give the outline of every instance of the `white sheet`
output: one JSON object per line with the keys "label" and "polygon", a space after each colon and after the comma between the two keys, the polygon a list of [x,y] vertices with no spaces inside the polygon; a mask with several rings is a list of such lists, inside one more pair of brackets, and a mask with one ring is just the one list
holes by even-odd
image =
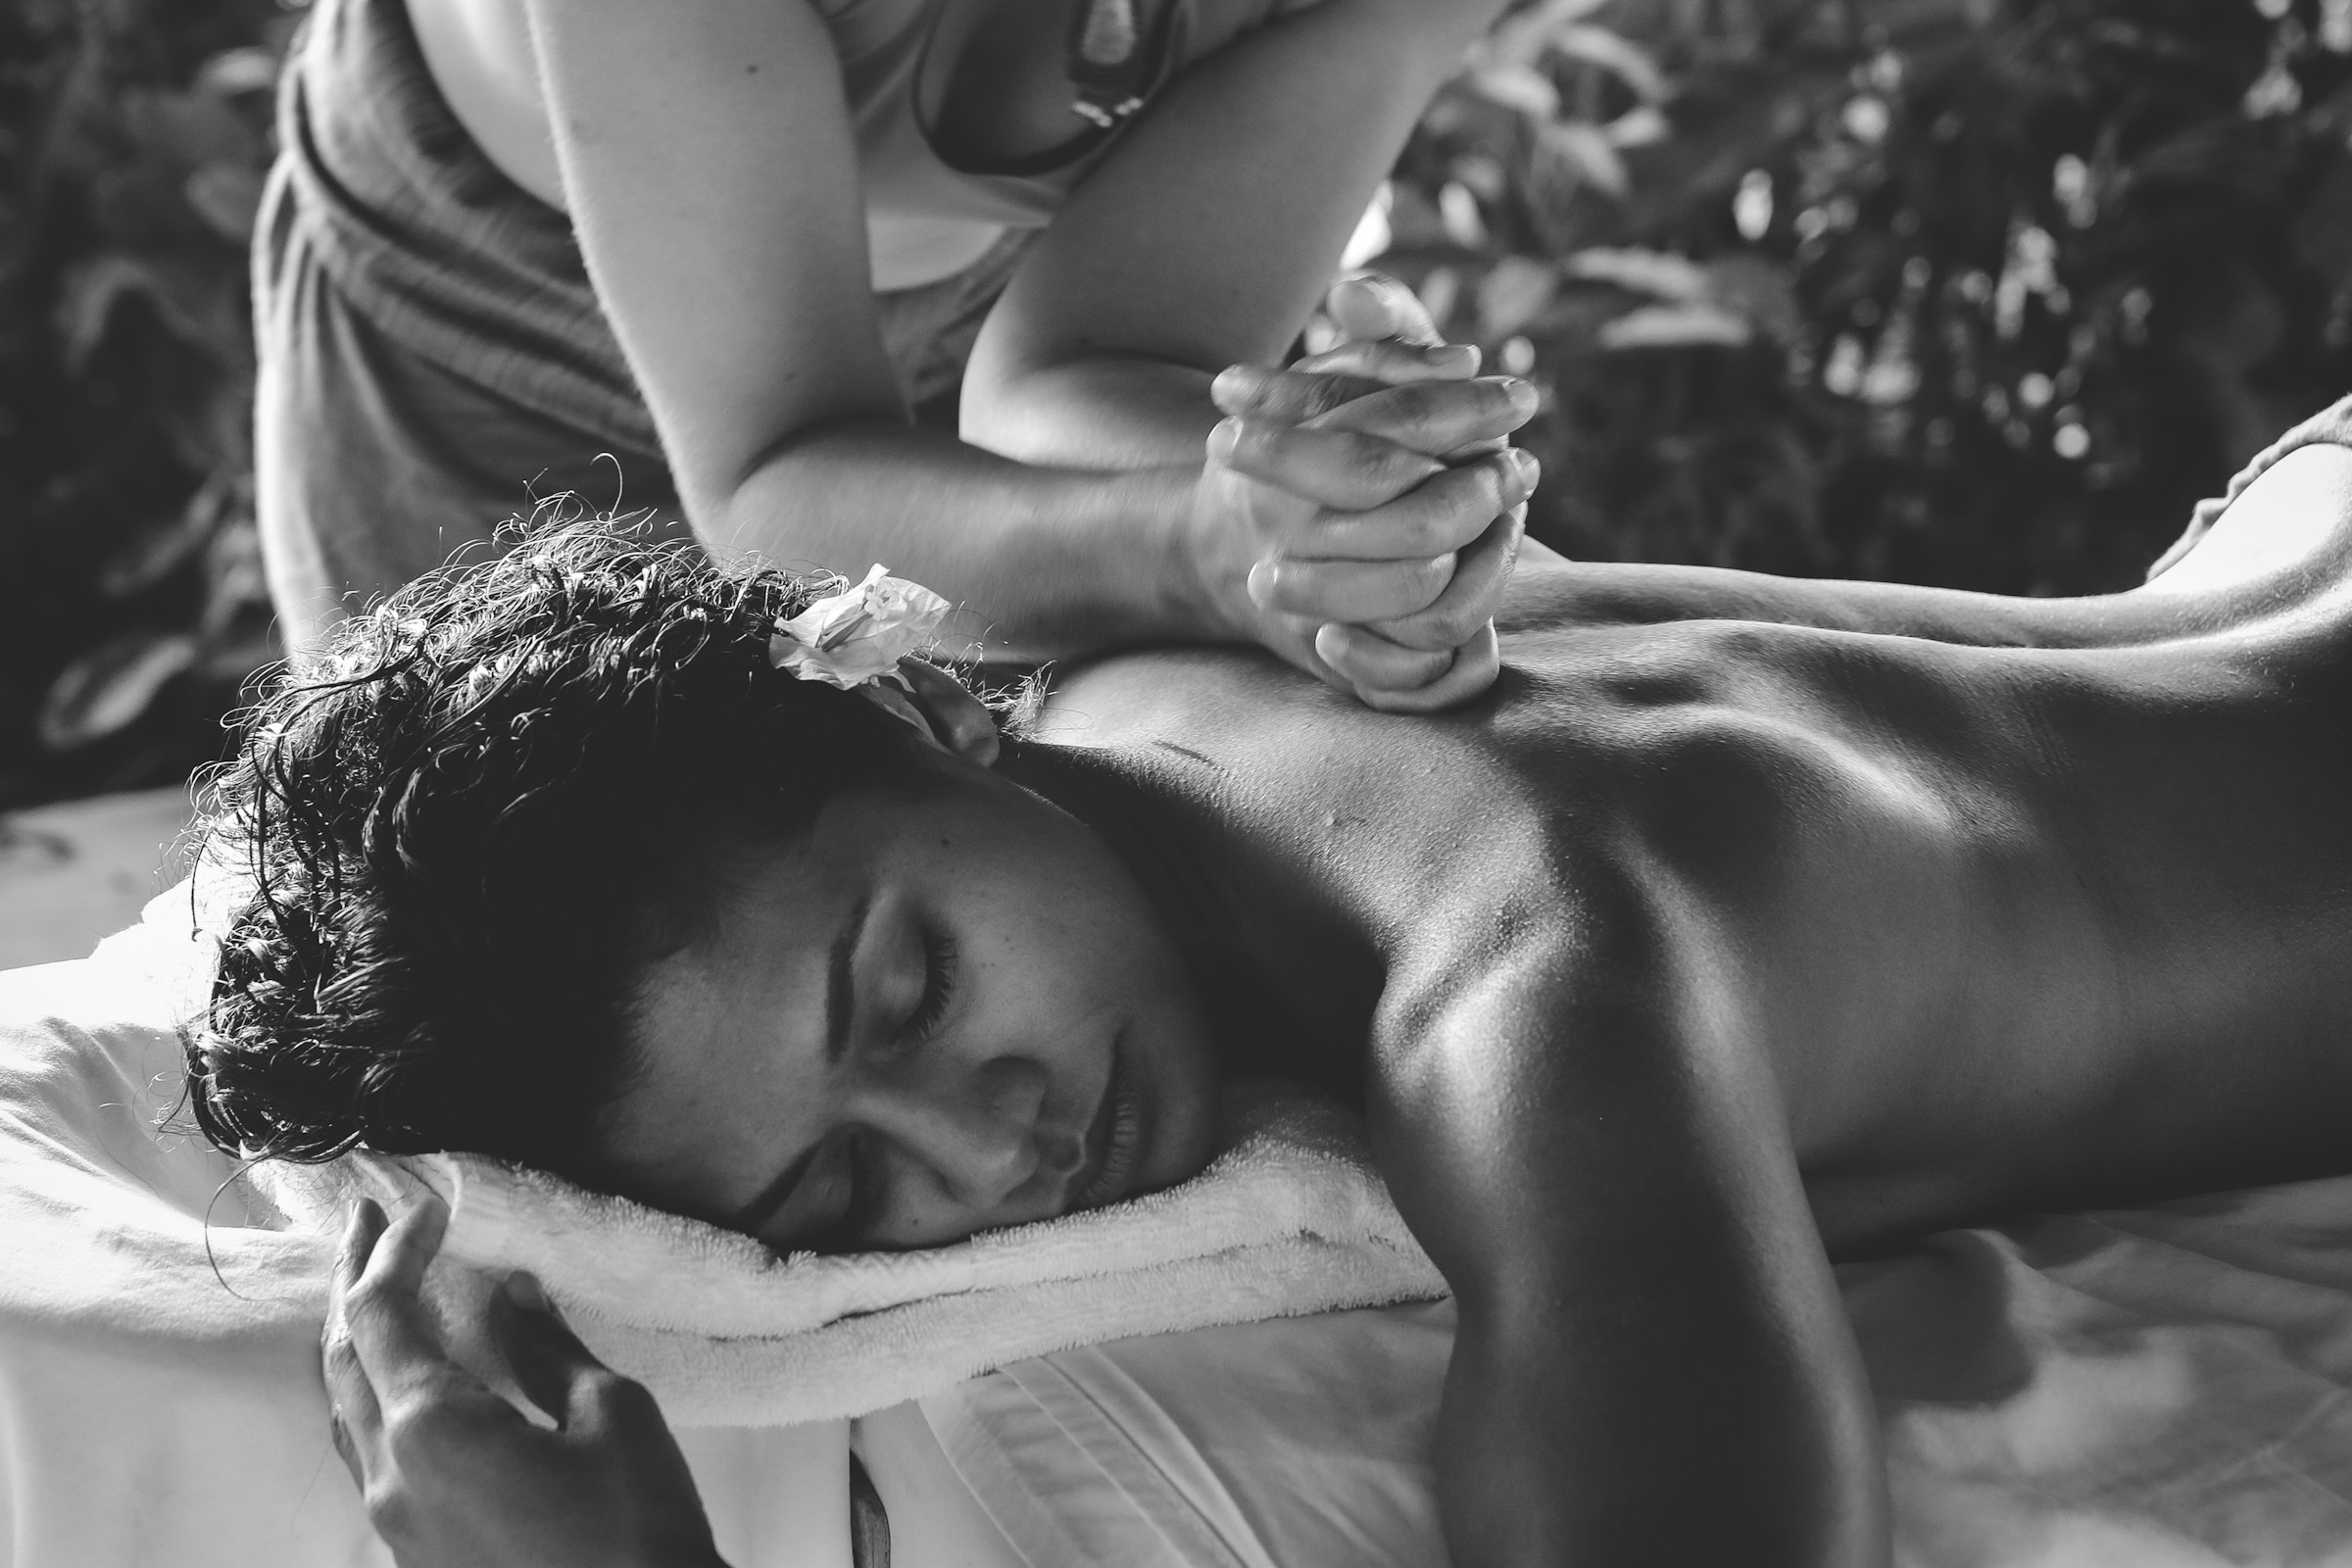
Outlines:
{"label": "white sheet", "polygon": [[[1882,1407],[1902,1568],[2352,1568],[2352,1180],[2333,1180],[2120,1212],[1949,1233],[1893,1261],[1842,1269],[1840,1279]],[[1029,1568],[1102,1563],[1238,1568],[1333,1564],[1443,1568],[1427,1452],[1450,1336],[1449,1307],[1436,1302],[1124,1342],[1020,1364],[923,1402],[954,1468]]]}

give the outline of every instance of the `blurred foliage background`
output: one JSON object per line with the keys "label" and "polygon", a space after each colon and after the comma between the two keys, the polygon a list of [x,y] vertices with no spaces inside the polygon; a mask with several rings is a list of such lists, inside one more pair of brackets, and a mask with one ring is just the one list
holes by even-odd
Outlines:
{"label": "blurred foliage background", "polygon": [[[2352,363],[2352,0],[1527,0],[1436,100],[1388,188],[1379,266],[1411,281],[1446,328],[1545,388],[1544,409],[1524,438],[1546,462],[1533,527],[1572,557],[1687,562],[2044,594],[2107,591],[2133,583],[2200,498],[2287,424],[2345,391]],[[269,155],[270,85],[296,16],[273,0],[0,0],[0,806],[172,780],[219,751],[218,719],[271,648],[251,518],[244,250]]]}

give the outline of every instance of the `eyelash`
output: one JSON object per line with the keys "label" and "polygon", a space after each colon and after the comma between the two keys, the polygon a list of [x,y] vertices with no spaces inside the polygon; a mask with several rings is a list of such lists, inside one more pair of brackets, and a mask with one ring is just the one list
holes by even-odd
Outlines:
{"label": "eyelash", "polygon": [[918,1044],[928,1039],[944,1019],[954,994],[956,966],[956,952],[953,938],[927,929],[923,932],[926,977],[924,993],[916,1008],[902,1028],[900,1037],[903,1044]]}
{"label": "eyelash", "polygon": [[[817,1245],[818,1250],[840,1250],[859,1246],[866,1228],[881,1210],[884,1186],[870,1143],[861,1137],[853,1143],[847,1156],[849,1195],[842,1212]],[[914,1012],[909,1015],[898,1034],[901,1047],[920,1046],[940,1025],[954,997],[957,954],[953,939],[927,928],[922,933],[925,961],[925,990]]]}

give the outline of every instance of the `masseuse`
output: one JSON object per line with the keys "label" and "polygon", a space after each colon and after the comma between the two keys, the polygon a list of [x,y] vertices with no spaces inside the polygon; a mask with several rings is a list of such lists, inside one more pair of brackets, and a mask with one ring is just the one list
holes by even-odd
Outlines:
{"label": "masseuse", "polygon": [[966,651],[1031,661],[1126,642],[1254,641],[1380,708],[1436,709],[1471,696],[1494,678],[1493,612],[1509,570],[1535,465],[1493,442],[1533,411],[1531,388],[1476,374],[1475,350],[1396,340],[1402,290],[1342,289],[1334,304],[1353,338],[1321,368],[1416,382],[1453,431],[1475,410],[1485,450],[1314,427],[1244,367],[1281,364],[1423,103],[1500,6],[1486,0],[319,0],[285,85],[281,155],[257,240],[260,508],[272,590],[298,645],[350,603],[400,585],[547,494],[680,516],[710,549],[856,572],[880,560],[956,602]]}

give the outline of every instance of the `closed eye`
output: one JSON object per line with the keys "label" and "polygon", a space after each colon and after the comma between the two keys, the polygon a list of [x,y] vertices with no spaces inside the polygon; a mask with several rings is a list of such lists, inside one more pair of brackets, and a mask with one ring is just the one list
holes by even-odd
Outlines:
{"label": "closed eye", "polygon": [[953,938],[926,926],[922,934],[925,967],[925,989],[917,1005],[901,1026],[897,1042],[904,1048],[919,1045],[927,1041],[943,1022],[953,1001],[956,977],[957,954]]}

